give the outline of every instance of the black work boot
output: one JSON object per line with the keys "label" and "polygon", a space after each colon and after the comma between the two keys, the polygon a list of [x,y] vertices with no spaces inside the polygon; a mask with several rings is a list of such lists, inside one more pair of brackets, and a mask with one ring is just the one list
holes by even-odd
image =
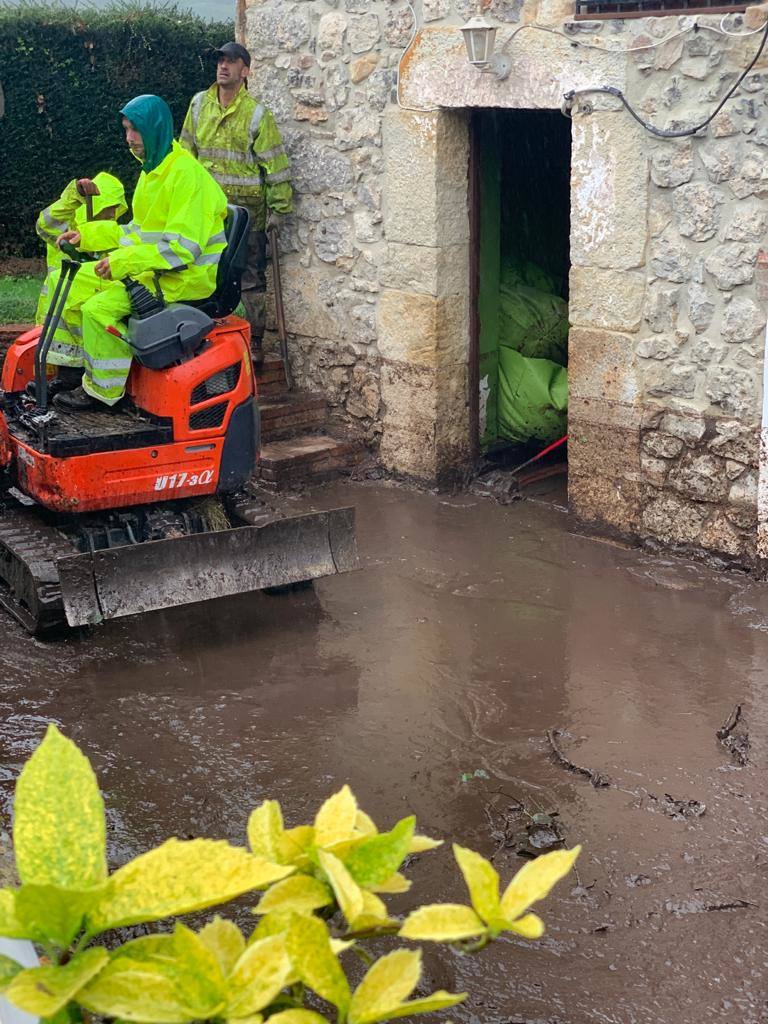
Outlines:
{"label": "black work boot", "polygon": [[[78,367],[58,366],[56,376],[48,381],[48,394],[50,398],[61,392],[74,390],[80,385],[83,374],[83,369]],[[36,382],[33,380],[28,382],[25,389],[26,393],[33,398],[37,398]]]}
{"label": "black work boot", "polygon": [[98,400],[89,395],[80,385],[72,390],[64,391],[55,396],[54,400],[54,405],[62,409],[70,411],[83,411],[97,407],[99,404]]}
{"label": "black work boot", "polygon": [[70,391],[76,389],[81,383],[83,375],[83,367],[60,366],[54,379],[58,384],[58,391]]}

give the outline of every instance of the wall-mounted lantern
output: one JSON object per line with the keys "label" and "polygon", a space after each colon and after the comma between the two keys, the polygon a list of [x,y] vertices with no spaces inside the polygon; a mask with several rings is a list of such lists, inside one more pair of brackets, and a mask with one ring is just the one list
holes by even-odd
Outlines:
{"label": "wall-mounted lantern", "polygon": [[493,26],[481,15],[476,15],[470,19],[461,30],[464,40],[469,62],[475,66],[486,68],[494,50],[497,28]]}
{"label": "wall-mounted lantern", "polygon": [[493,25],[479,12],[467,22],[461,29],[469,62],[483,73],[491,73],[500,81],[507,78],[511,70],[511,61],[502,53],[494,53],[497,30],[497,26]]}

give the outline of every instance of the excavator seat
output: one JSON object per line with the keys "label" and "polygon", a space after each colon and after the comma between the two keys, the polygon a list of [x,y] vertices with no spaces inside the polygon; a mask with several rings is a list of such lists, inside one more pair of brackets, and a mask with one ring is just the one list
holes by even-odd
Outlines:
{"label": "excavator seat", "polygon": [[218,265],[216,287],[214,293],[205,299],[186,302],[203,311],[213,319],[220,319],[232,313],[240,302],[241,290],[241,278],[247,264],[248,250],[248,234],[250,215],[246,208],[228,204],[225,226],[227,244],[222,254]]}

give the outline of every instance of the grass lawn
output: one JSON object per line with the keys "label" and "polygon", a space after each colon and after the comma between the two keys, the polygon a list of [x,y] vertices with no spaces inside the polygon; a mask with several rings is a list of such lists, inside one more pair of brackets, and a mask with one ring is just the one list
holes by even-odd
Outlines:
{"label": "grass lawn", "polygon": [[24,276],[0,276],[0,324],[13,323],[33,323],[42,281],[42,277]]}

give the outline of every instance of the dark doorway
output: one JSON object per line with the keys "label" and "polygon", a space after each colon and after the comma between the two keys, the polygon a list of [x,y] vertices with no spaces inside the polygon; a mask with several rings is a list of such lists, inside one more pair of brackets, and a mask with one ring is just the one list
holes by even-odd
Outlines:
{"label": "dark doorway", "polygon": [[[473,400],[472,417],[475,451],[485,459],[507,468],[521,464],[567,434],[567,365],[571,139],[569,120],[556,110],[476,110],[471,116],[470,206],[472,231],[472,326],[470,376]],[[557,466],[560,474],[565,472],[566,444],[561,444],[535,465],[536,472]]]}

